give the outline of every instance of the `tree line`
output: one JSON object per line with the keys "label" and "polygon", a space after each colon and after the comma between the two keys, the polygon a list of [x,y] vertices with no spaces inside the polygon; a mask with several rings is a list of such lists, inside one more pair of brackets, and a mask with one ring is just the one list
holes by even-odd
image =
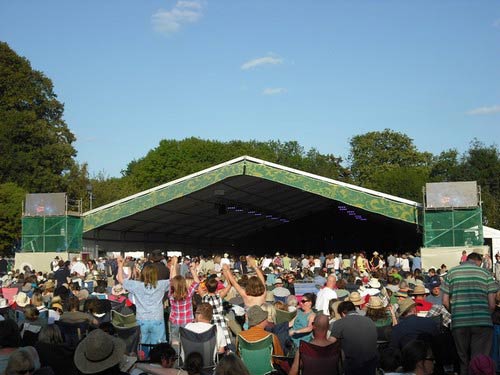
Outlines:
{"label": "tree line", "polygon": [[64,105],[57,100],[52,81],[41,72],[33,69],[29,61],[12,50],[6,43],[0,43],[0,253],[10,251],[20,239],[21,227],[21,204],[26,193],[55,192],[67,192],[70,199],[84,199],[84,207],[88,208],[87,186],[92,184],[94,208],[242,155],[250,155],[264,160],[420,202],[422,201],[422,187],[428,182],[477,180],[482,189],[483,213],[486,225],[500,229],[500,151],[497,145],[486,145],[474,139],[466,152],[460,153],[455,149],[445,150],[438,155],[419,151],[410,137],[402,133],[389,129],[357,135],[350,139],[350,149],[347,161],[332,154],[323,154],[314,148],[306,149],[296,141],[269,140],[264,142],[254,140],[246,141],[236,140],[224,142],[193,137],[181,140],[165,139],[143,157],[129,162],[120,177],[109,177],[105,173],[89,176],[87,163],[80,164],[76,161],[75,136],[63,119]]}

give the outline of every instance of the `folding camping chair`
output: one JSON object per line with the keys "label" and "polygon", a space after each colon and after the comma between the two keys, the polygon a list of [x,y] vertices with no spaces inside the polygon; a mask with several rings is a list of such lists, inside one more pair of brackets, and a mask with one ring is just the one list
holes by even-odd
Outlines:
{"label": "folding camping chair", "polygon": [[[201,354],[203,359],[203,365],[204,369],[214,368],[218,361],[217,354],[217,328],[214,324],[208,331],[201,333],[195,333],[183,327],[179,327],[180,339],[180,352],[183,353],[183,361],[191,352],[197,352]],[[182,356],[178,357],[180,361]]]}
{"label": "folding camping chair", "polygon": [[273,343],[273,338],[270,333],[268,336],[258,341],[251,342],[246,340],[240,335],[238,335],[238,347],[241,358],[251,375],[264,375],[274,371],[274,368],[272,363]]}
{"label": "folding camping chair", "polygon": [[299,368],[301,369],[301,373],[311,375],[321,375],[325,373],[325,369],[328,369],[328,373],[332,375],[337,375],[341,374],[340,363],[341,365],[341,355],[340,342],[333,343],[324,347],[312,344],[304,341],[300,341],[299,348],[299,359],[300,357]]}

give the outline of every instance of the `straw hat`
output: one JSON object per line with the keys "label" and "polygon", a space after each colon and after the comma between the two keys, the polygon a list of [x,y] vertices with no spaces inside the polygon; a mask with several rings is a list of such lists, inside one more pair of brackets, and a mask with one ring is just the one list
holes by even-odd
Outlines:
{"label": "straw hat", "polygon": [[27,295],[27,294],[23,292],[19,292],[14,298],[14,302],[20,307],[24,307],[30,303],[30,299]]}
{"label": "straw hat", "polygon": [[74,356],[74,362],[76,366],[82,373],[87,374],[99,373],[116,365],[121,361],[125,352],[126,348],[125,342],[122,339],[111,336],[100,329],[95,329],[88,334],[87,337],[82,340],[77,347]]}
{"label": "straw hat", "polygon": [[422,285],[416,285],[412,293],[412,295],[424,295],[429,294],[429,290]]}
{"label": "straw hat", "polygon": [[367,307],[371,308],[372,309],[381,309],[385,308],[384,304],[380,297],[376,296],[371,296],[367,305]]}
{"label": "straw hat", "polygon": [[416,305],[414,300],[410,298],[407,298],[399,303],[399,316],[403,315],[403,314]]}
{"label": "straw hat", "polygon": [[47,281],[43,284],[43,288],[46,289],[55,288],[55,284],[53,280],[49,280]]}
{"label": "straw hat", "polygon": [[358,306],[363,304],[363,300],[359,292],[351,292],[351,294],[349,296],[349,301],[353,303],[354,305],[358,305]]}

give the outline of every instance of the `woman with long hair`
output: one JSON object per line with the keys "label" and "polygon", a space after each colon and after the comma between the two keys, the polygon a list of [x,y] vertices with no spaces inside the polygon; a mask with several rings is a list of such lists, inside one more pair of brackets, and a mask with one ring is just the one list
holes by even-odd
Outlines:
{"label": "woman with long hair", "polygon": [[163,312],[163,298],[170,286],[170,280],[158,280],[158,273],[156,268],[152,265],[146,265],[143,270],[140,281],[136,280],[125,279],[123,271],[124,261],[122,257],[118,257],[117,262],[118,266],[117,279],[130,294],[134,296],[136,307],[136,316],[141,332],[141,343],[148,344],[155,344],[166,341],[166,333]]}
{"label": "woman with long hair", "polygon": [[178,260],[175,256],[172,260],[170,275],[170,285],[169,300],[171,309],[170,313],[169,322],[170,342],[174,347],[179,344],[179,327],[184,327],[186,324],[194,321],[192,302],[192,297],[200,282],[195,269],[196,265],[194,262],[190,264],[190,268],[194,281],[188,288],[186,280],[183,276],[177,275],[177,266]]}

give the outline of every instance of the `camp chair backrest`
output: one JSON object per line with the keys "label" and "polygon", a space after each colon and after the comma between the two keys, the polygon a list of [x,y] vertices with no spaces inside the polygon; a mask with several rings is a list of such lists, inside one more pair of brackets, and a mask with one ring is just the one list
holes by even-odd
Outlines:
{"label": "camp chair backrest", "polygon": [[126,353],[133,353],[137,355],[138,349],[140,342],[140,329],[139,325],[134,327],[126,328],[121,328],[115,327],[115,335],[120,338],[123,339],[126,345]]}
{"label": "camp chair backrest", "polygon": [[135,314],[130,314],[126,315],[122,314],[117,311],[113,310],[111,310],[111,321],[112,325],[116,328],[123,329],[130,328],[136,326],[137,326],[137,322]]}
{"label": "camp chair backrest", "polygon": [[276,309],[276,324],[279,324],[284,322],[288,322],[290,321],[296,316],[297,312],[298,311],[290,312],[282,310]]}
{"label": "camp chair backrest", "polygon": [[241,359],[245,364],[251,375],[263,375],[274,371],[272,364],[273,338],[271,334],[258,341],[249,342],[240,335],[238,337],[238,347]]}
{"label": "camp chair backrest", "polygon": [[59,320],[54,322],[59,328],[64,341],[68,346],[72,347],[76,347],[80,340],[84,338],[87,333],[88,329],[88,322],[70,323]]}
{"label": "camp chair backrest", "polygon": [[183,327],[179,327],[180,339],[180,345],[184,354],[184,360],[191,352],[197,352],[201,354],[203,358],[203,368],[213,367],[216,363],[217,343],[217,328],[214,324],[208,331],[201,333],[195,333]]}
{"label": "camp chair backrest", "polygon": [[7,299],[8,303],[11,304],[14,300],[15,294],[16,296],[19,291],[19,288],[6,288],[4,287],[3,286],[2,291],[3,298]]}
{"label": "camp chair backrest", "polygon": [[340,374],[339,369],[339,364],[341,353],[340,346],[340,342],[333,343],[324,347],[315,345],[304,341],[300,341],[299,349],[300,357],[300,367],[303,374],[312,375],[321,375],[325,373],[325,369],[328,369],[328,374],[335,375]]}

